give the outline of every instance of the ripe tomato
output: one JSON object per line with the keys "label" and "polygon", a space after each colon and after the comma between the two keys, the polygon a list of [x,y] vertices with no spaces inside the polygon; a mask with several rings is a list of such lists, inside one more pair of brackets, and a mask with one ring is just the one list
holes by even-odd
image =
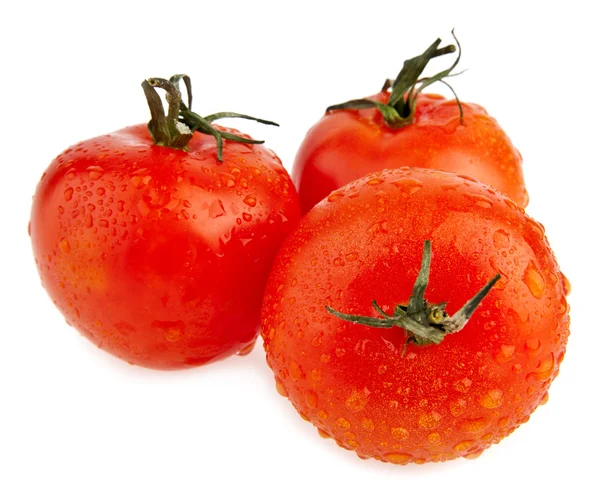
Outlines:
{"label": "ripe tomato", "polygon": [[[44,286],[68,322],[101,348],[131,363],[154,368],[173,369],[198,365],[251,349],[260,325],[260,306],[265,282],[278,246],[300,216],[299,202],[291,180],[276,155],[261,145],[224,141],[222,163],[218,161],[215,137],[195,132],[185,151],[154,144],[146,125],[137,125],[79,143],[65,151],[53,161],[39,183],[33,202],[30,231],[36,263]],[[224,137],[241,136],[237,131],[210,125]]]}
{"label": "ripe tomato", "polygon": [[[274,373],[278,391],[289,399],[303,417],[313,423],[324,437],[333,437],[340,446],[353,450],[362,458],[370,457],[394,463],[441,461],[463,456],[474,457],[524,423],[539,404],[546,402],[548,388],[563,358],[569,330],[566,283],[540,226],[509,198],[471,178],[428,169],[402,168],[371,174],[334,192],[307,214],[280,249],[267,284],[262,313],[262,334],[268,362]],[[332,310],[388,324],[394,313],[406,312],[411,293],[417,276],[426,239],[431,241],[432,256],[429,283],[424,294],[429,306],[447,301],[446,311],[452,316],[496,274],[501,275],[463,329],[456,333],[442,332],[435,315],[428,325],[444,337],[438,345],[419,342],[398,325],[380,329],[347,321],[332,314]]]}
{"label": "ripe tomato", "polygon": [[[445,99],[442,95],[420,93],[418,77],[430,58],[454,51],[449,47],[438,49],[439,39],[422,55],[407,61],[390,94],[386,82],[383,91],[365,100],[356,100],[329,108],[325,115],[309,130],[297,153],[292,172],[292,178],[297,188],[304,214],[334,190],[367,174],[385,169],[406,166],[430,168],[468,175],[501,191],[523,207],[529,202],[524,183],[521,155],[496,121],[481,107],[475,104]],[[449,69],[430,79],[439,80],[455,67]]]}

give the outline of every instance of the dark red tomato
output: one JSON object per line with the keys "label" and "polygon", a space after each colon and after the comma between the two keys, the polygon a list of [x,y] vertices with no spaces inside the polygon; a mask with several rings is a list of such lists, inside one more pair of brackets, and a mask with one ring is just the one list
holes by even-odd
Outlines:
{"label": "dark red tomato", "polygon": [[[569,328],[566,280],[560,271],[541,225],[532,220],[509,198],[471,178],[428,169],[406,168],[374,173],[337,190],[308,213],[284,243],[275,261],[266,290],[262,313],[265,351],[280,394],[286,395],[301,415],[317,427],[322,436],[332,438],[341,446],[362,456],[400,464],[475,457],[527,421],[536,407],[546,401],[548,389],[563,359]],[[331,314],[327,307],[348,315],[365,316],[376,322],[393,322],[392,314],[410,312],[409,298],[420,269],[425,240],[431,241],[432,258],[429,279],[424,298],[430,306],[447,301],[446,313],[453,316],[495,275],[501,275],[463,329],[455,333],[445,332],[441,342],[419,345],[407,340],[408,333],[398,325],[380,329],[347,321]],[[428,315],[430,327],[441,331],[437,314]],[[373,299],[389,317],[384,317],[372,303]]]}
{"label": "dark red tomato", "polygon": [[[453,172],[470,176],[497,189],[512,198],[519,205],[524,207],[529,203],[523,177],[521,155],[496,121],[481,107],[475,104],[462,102],[462,118],[457,102],[435,94],[418,94],[408,107],[412,111],[401,127],[391,127],[378,108],[354,109],[338,109],[327,112],[308,132],[297,153],[292,172],[292,178],[298,190],[304,214],[335,189],[367,174],[385,169],[406,166],[429,168]],[[387,104],[391,94],[386,90],[367,99]],[[403,100],[409,95],[403,93]]]}
{"label": "dark red tomato", "polygon": [[[222,164],[217,161],[215,138],[201,133],[194,133],[187,151],[154,145],[145,125],[137,125],[82,142],[66,150],[53,161],[39,183],[34,199],[30,227],[35,259],[45,288],[68,322],[101,348],[133,364],[160,369],[175,369],[199,365],[237,353],[249,352],[258,333],[260,308],[264,285],[273,259],[281,242],[300,217],[299,201],[291,181],[276,154],[262,146],[225,141]],[[227,133],[241,135],[235,130],[217,127]]]}

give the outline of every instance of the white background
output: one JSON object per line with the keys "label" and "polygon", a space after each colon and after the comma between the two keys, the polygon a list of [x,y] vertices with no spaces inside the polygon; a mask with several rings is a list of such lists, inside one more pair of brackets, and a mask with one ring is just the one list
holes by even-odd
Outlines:
{"label": "white background", "polygon": [[[5,2],[0,9],[1,102],[0,123],[0,302],[0,484],[100,484],[341,483],[456,483],[465,484],[559,483],[575,475],[594,481],[599,438],[597,332],[599,328],[597,258],[599,131],[597,24],[592,1],[545,2],[380,2],[262,2],[258,1],[130,2]],[[562,269],[571,280],[572,333],[561,373],[550,390],[550,401],[533,415],[531,421],[474,461],[461,460],[440,464],[400,467],[360,459],[319,436],[277,393],[260,345],[248,358],[235,357],[203,368],[180,372],[157,372],[131,366],[101,352],[66,324],[40,285],[26,232],[32,195],[43,170],[59,152],[78,141],[149,119],[140,84],[145,77],[188,73],[195,86],[195,110],[204,113],[233,110],[280,121],[279,129],[244,123],[234,124],[256,137],[265,137],[289,170],[304,133],[329,104],[375,93],[385,78],[395,76],[403,60],[421,52],[438,36],[450,43],[453,26],[463,46],[462,67],[470,70],[452,81],[461,99],[482,104],[496,117],[523,154],[527,186],[532,199],[527,212],[543,223]],[[442,85],[431,90],[449,94]]]}

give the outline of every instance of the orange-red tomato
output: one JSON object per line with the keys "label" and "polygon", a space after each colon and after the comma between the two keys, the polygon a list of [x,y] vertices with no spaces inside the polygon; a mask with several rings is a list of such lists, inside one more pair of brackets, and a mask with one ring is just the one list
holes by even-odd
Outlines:
{"label": "orange-red tomato", "polygon": [[[298,190],[304,213],[336,189],[369,173],[404,166],[422,167],[448,171],[470,176],[497,189],[512,198],[519,205],[524,207],[529,203],[523,176],[521,155],[496,121],[485,109],[475,104],[462,102],[463,116],[461,125],[460,113],[457,102],[435,94],[420,94],[417,99],[413,122],[400,128],[391,128],[386,124],[380,111],[374,108],[358,110],[337,110],[326,113],[308,132],[297,153],[292,172],[292,178]],[[389,92],[383,92],[369,98],[384,103],[388,102]]]}
{"label": "orange-red tomato", "polygon": [[[288,397],[299,413],[318,428],[320,434],[363,457],[401,464],[475,457],[528,420],[531,413],[546,400],[549,387],[564,356],[569,329],[566,279],[562,275],[540,224],[531,219],[511,199],[469,177],[425,169],[405,168],[374,173],[333,192],[302,219],[297,229],[285,240],[274,264],[264,297],[262,334],[268,362],[273,371],[279,393]],[[374,299],[388,315],[408,301],[421,264],[424,240],[430,240],[433,256],[425,299],[433,304],[447,302],[446,310],[451,316],[496,274],[501,276],[462,330],[445,336],[441,344],[405,345],[407,334],[402,328],[375,328],[342,320],[327,311],[326,306],[346,314],[382,318],[371,303]]]}
{"label": "orange-red tomato", "polygon": [[[30,231],[36,261],[43,285],[68,322],[101,348],[134,364],[161,369],[185,368],[216,360],[237,352],[249,351],[258,333],[260,308],[264,285],[273,259],[281,242],[300,216],[298,197],[288,175],[276,155],[262,146],[224,141],[223,163],[218,163],[215,138],[195,132],[187,151],[155,145],[145,125],[136,125],[110,134],[82,142],[66,150],[53,161],[39,183],[33,202]],[[225,132],[241,135],[234,130],[221,128]]]}

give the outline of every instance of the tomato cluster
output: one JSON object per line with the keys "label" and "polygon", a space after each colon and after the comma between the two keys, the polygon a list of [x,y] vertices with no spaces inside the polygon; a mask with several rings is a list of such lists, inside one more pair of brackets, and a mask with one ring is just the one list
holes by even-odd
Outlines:
{"label": "tomato cluster", "polygon": [[[158,369],[186,368],[251,351],[260,330],[277,389],[323,435],[361,457],[402,464],[475,457],[527,421],[537,406],[544,403],[564,355],[569,332],[568,281],[560,270],[540,224],[524,213],[528,201],[520,154],[497,123],[481,106],[422,93],[424,88],[449,76],[460,58],[460,44],[441,47],[438,39],[422,54],[406,61],[396,80],[386,82],[380,94],[331,106],[307,135],[296,156],[291,178],[275,154],[247,135],[213,124],[219,119],[237,117],[270,124],[274,123],[229,111],[202,117],[191,110],[191,82],[187,76],[149,79],[142,84],[151,112],[152,121],[79,143],[58,156],[43,175],[34,198],[30,227],[35,259],[44,286],[69,323],[103,349],[131,363]],[[421,76],[429,60],[459,51],[452,67],[431,77]],[[169,108],[166,114],[156,89],[165,89]],[[181,81],[187,86],[187,103],[182,100]]]}

